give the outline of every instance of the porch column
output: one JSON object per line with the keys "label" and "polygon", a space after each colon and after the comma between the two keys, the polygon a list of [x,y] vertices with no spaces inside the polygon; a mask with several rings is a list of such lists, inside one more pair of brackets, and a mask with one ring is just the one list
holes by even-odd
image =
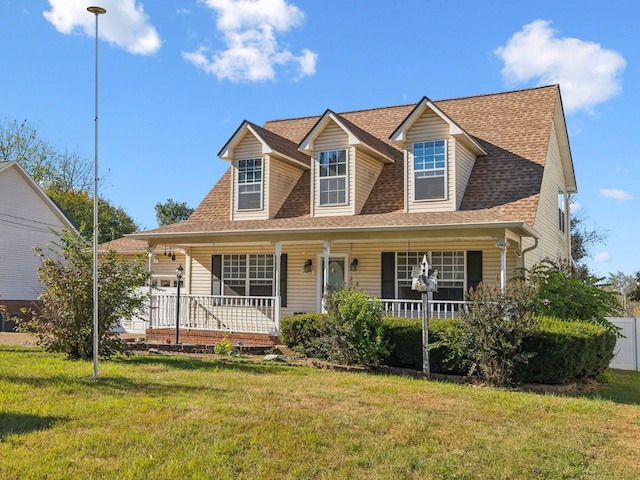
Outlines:
{"label": "porch column", "polygon": [[148,284],[148,327],[150,328],[152,325],[152,314],[153,310],[152,299],[152,281],[153,267],[152,269],[153,261],[153,252],[156,246],[154,245],[150,245],[145,249],[148,256],[148,271],[149,275]]}
{"label": "porch column", "polygon": [[323,245],[323,281],[322,290],[323,294],[322,299],[322,313],[327,313],[325,296],[327,293],[327,288],[329,280],[329,265],[330,247],[331,241],[324,240]]}
{"label": "porch column", "polygon": [[281,273],[280,265],[281,261],[281,242],[274,242],[275,250],[275,287],[274,291],[275,295],[274,316],[275,328],[275,335],[279,335],[280,327],[280,319],[281,297],[280,283]]}
{"label": "porch column", "polygon": [[500,251],[501,266],[500,279],[500,284],[501,290],[504,294],[506,287],[506,260],[507,248],[510,242],[504,236],[499,238],[494,238],[494,244]]}

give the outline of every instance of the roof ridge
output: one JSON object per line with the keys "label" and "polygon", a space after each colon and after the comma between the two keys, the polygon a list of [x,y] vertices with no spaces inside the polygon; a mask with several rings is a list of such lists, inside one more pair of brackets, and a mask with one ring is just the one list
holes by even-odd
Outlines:
{"label": "roof ridge", "polygon": [[[398,104],[383,106],[359,109],[343,111],[336,111],[329,108],[324,110],[324,112],[320,114],[286,118],[271,119],[264,122],[263,124],[298,120],[309,119],[320,117],[328,110],[341,115],[396,108],[399,108],[417,105],[425,96],[423,95],[419,101],[402,104]],[[483,97],[502,95],[522,92],[550,88],[559,86],[559,84],[551,84],[548,85],[518,89],[507,91],[496,92],[447,98],[435,100],[429,98],[429,100],[435,103],[448,101],[459,100]]]}

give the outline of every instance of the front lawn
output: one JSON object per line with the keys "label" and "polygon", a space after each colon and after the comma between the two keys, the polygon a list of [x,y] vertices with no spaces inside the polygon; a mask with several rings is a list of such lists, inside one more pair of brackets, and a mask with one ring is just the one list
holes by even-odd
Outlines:
{"label": "front lawn", "polygon": [[640,374],[614,372],[605,388],[569,397],[551,396],[359,373],[344,373],[244,358],[153,356],[141,355],[100,363],[100,379],[93,381],[91,363],[65,361],[61,357],[33,348],[0,346],[0,479],[136,478],[293,479],[556,478],[638,478],[640,474]]}

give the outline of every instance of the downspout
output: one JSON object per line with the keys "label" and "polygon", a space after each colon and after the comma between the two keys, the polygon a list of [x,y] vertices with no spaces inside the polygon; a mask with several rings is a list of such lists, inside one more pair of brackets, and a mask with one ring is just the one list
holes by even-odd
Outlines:
{"label": "downspout", "polygon": [[149,245],[146,250],[148,257],[148,271],[149,275],[148,282],[148,305],[149,313],[148,318],[149,328],[153,327],[152,326],[152,281],[153,267],[152,269],[153,261],[153,252],[155,248],[155,245]]}
{"label": "downspout", "polygon": [[521,251],[522,256],[523,268],[526,268],[525,255],[529,252],[537,248],[538,246],[538,238],[533,236],[534,240],[534,244],[532,246],[525,249]]}

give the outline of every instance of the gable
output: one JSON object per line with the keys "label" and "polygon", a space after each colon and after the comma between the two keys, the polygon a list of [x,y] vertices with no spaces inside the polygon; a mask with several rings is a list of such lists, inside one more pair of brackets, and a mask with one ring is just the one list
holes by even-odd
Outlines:
{"label": "gable", "polygon": [[[426,211],[418,213],[404,213],[406,162],[402,148],[391,140],[394,134],[420,104],[403,105],[335,114],[337,119],[344,119],[354,126],[374,136],[395,161],[384,164],[360,212],[335,216],[329,219],[312,217],[311,193],[314,183],[310,171],[304,172],[272,219],[248,221],[242,225],[231,222],[217,220],[219,211],[229,205],[229,177],[226,173],[188,221],[167,230],[176,233],[180,231],[221,232],[235,230],[250,231],[275,230],[285,228],[287,232],[306,229],[339,228],[380,228],[384,225],[443,225],[496,222],[522,222],[533,226],[538,204],[553,118],[557,113],[558,86],[550,86],[524,90],[446,100],[434,101],[405,125],[405,133],[427,129],[426,121],[433,115],[448,124],[456,159],[464,157],[464,166],[456,165],[454,184],[456,190],[451,196],[456,205],[446,212]],[[302,144],[322,119],[322,115],[269,121],[260,128],[296,144]],[[573,170],[567,141],[563,159],[567,184],[571,184],[567,171]],[[338,143],[344,141],[336,130]],[[486,156],[478,155],[478,148],[485,152]],[[328,138],[333,127],[325,133]],[[324,139],[318,131],[317,139]],[[557,135],[561,144],[563,135]]]}

